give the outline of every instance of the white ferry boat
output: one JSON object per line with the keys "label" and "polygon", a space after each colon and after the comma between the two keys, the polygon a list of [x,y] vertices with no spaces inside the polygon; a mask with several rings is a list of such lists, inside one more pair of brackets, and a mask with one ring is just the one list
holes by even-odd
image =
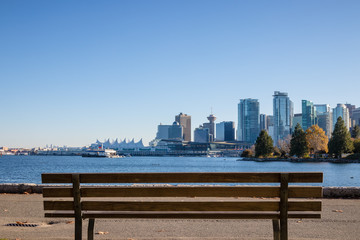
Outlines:
{"label": "white ferry boat", "polygon": [[84,154],[83,152],[82,157],[95,157],[99,158],[103,157],[110,158],[119,158],[124,156],[121,156],[117,155],[115,150],[111,149],[88,149]]}

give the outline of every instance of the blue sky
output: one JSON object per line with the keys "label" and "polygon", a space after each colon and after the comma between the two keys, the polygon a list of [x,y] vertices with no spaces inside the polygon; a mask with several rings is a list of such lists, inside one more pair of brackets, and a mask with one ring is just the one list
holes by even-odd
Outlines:
{"label": "blue sky", "polygon": [[333,1],[329,0],[309,1],[209,1],[130,0],[126,1],[31,1],[1,0],[0,5],[0,90],[1,116],[0,146],[19,147],[34,147],[49,144],[75,146],[84,146],[98,139],[113,138],[143,139],[146,144],[155,137],[158,123],[172,124],[175,115],[181,112],[191,115],[193,129],[205,121],[212,109],[219,121],[237,121],[237,104],[241,98],[259,98],[261,113],[272,114],[272,96],[274,91],[287,91],[295,106],[295,113],[300,112],[301,99],[311,100],[315,103],[327,103],[334,107],[338,103],[350,103],[360,106],[360,70],[360,1]]}

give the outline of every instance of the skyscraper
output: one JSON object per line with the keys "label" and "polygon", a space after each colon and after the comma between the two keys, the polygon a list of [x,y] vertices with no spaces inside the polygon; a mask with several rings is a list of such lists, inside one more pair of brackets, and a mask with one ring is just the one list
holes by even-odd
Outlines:
{"label": "skyscraper", "polygon": [[175,116],[175,121],[177,121],[183,128],[183,140],[186,141],[191,141],[191,116],[190,116],[186,114],[180,113],[180,114]]}
{"label": "skyscraper", "polygon": [[169,139],[172,139],[181,140],[183,136],[183,128],[179,123],[175,121],[173,124],[173,125],[170,126],[169,131]]}
{"label": "skyscraper", "polygon": [[315,109],[317,118],[317,122],[318,126],[324,130],[327,137],[330,138],[332,133],[332,116],[330,106],[329,104],[316,104],[314,105]]}
{"label": "skyscraper", "polygon": [[156,139],[182,139],[183,135],[183,129],[181,125],[179,125],[179,123],[175,121],[172,125],[161,125],[163,124],[158,125],[158,129],[156,137]]}
{"label": "skyscraper", "polygon": [[215,137],[215,123],[214,123],[216,119],[216,117],[212,114],[210,114],[207,118],[209,121],[209,123],[203,123],[203,128],[208,128],[209,130],[209,137],[210,137],[209,141],[212,142],[214,141]]}
{"label": "skyscraper", "polygon": [[289,98],[287,93],[283,92],[275,91],[273,97],[273,105],[274,127],[274,143],[277,144],[278,140],[282,139],[288,135],[291,134],[292,120],[293,114],[293,104],[291,100]]}
{"label": "skyscraper", "polygon": [[243,141],[251,143],[255,142],[260,132],[260,122],[259,103],[257,99],[240,99],[240,103],[238,105],[238,119],[237,140],[239,141]]}
{"label": "skyscraper", "polygon": [[194,131],[194,142],[205,143],[209,142],[210,140],[210,129],[208,128],[204,128],[203,126],[199,126],[199,128],[196,128]]}
{"label": "skyscraper", "polygon": [[337,104],[337,107],[333,108],[333,128],[332,128],[333,130],[337,121],[338,117],[341,117],[345,123],[345,125],[349,131],[350,126],[349,109],[343,104]]}
{"label": "skyscraper", "polygon": [[216,141],[234,141],[235,139],[235,122],[231,121],[222,121],[224,122],[217,123],[216,126]]}
{"label": "skyscraper", "polygon": [[351,128],[355,126],[355,122],[353,120],[353,112],[356,108],[356,106],[351,104],[345,104],[345,105],[349,110],[349,128]]}
{"label": "skyscraper", "polygon": [[265,114],[260,114],[260,131],[263,130],[267,130],[268,128],[268,124],[267,120],[268,118],[266,117],[269,117]]}
{"label": "skyscraper", "polygon": [[302,128],[302,114],[300,113],[296,114],[294,114],[292,124],[292,130],[293,132],[295,128],[298,123],[299,123]]}
{"label": "skyscraper", "polygon": [[169,127],[170,129],[171,125],[162,125],[161,122],[159,126],[158,124],[158,129],[156,137],[156,139],[168,139],[169,137]]}
{"label": "skyscraper", "polygon": [[313,102],[306,100],[302,100],[302,127],[305,132],[310,126],[317,124],[316,119],[316,114]]}
{"label": "skyscraper", "polygon": [[270,138],[274,139],[274,117],[272,115],[268,115],[266,118],[267,124],[267,128],[268,134],[272,137]]}
{"label": "skyscraper", "polygon": [[356,125],[360,126],[360,107],[359,107],[355,109],[354,108],[352,118],[354,125],[354,126]]}

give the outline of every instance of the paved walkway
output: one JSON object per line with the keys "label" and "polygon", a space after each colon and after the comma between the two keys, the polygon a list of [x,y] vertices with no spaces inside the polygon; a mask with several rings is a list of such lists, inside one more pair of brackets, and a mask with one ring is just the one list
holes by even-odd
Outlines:
{"label": "paved walkway", "polygon": [[[227,240],[244,239],[248,240],[252,239],[259,240],[272,239],[272,226],[270,220],[123,220],[120,219],[116,220],[96,220],[95,227],[96,239],[152,240],[158,239],[161,240]],[[45,219],[43,216],[42,195],[38,194],[25,195],[23,194],[0,194],[0,239],[73,239],[74,231],[73,219]],[[295,219],[289,221],[289,239],[298,240],[323,239],[356,240],[360,240],[360,200],[334,199],[324,199],[323,204],[322,219],[303,220]],[[15,223],[18,222],[26,222],[29,224],[37,224],[37,227],[27,227],[5,226],[10,223]],[[86,233],[87,221],[84,221],[84,233]]]}

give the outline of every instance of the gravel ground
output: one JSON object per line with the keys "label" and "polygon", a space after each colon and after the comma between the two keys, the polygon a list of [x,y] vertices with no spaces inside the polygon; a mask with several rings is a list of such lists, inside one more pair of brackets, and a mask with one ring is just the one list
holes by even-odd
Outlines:
{"label": "gravel ground", "polygon": [[[197,240],[201,239],[210,240],[254,239],[257,240],[272,239],[272,227],[271,220],[167,220],[117,219],[111,220],[96,220],[95,227],[96,239],[154,240],[156,239],[163,240]],[[73,239],[74,233],[74,226],[73,219],[54,219],[44,218],[42,194],[0,194],[0,239]],[[323,239],[360,240],[360,199],[323,199],[322,219],[293,219],[289,221],[289,239],[300,240]],[[35,227],[5,226],[5,225],[19,222],[38,225]],[[86,233],[87,219],[84,222],[84,234]]]}

